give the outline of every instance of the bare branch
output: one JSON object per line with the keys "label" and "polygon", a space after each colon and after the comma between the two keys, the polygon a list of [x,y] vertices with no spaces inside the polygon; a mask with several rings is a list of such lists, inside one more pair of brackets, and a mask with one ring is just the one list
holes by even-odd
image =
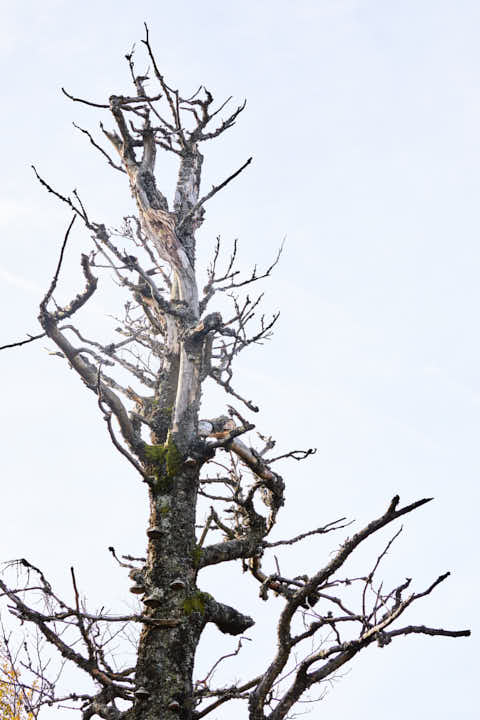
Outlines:
{"label": "bare branch", "polygon": [[218,186],[213,186],[209,193],[203,196],[185,216],[180,221],[177,225],[177,231],[180,230],[187,220],[195,214],[204,204],[233,180],[252,162],[253,158],[251,156],[242,166]]}
{"label": "bare branch", "polygon": [[44,332],[34,336],[28,336],[28,339],[21,341],[8,344],[1,346],[0,345],[0,350],[8,349],[10,348],[22,346],[29,343],[42,338],[46,336],[46,332]]}
{"label": "bare branch", "polygon": [[49,301],[56,287],[63,259],[65,249],[71,229],[74,223],[76,216],[74,215],[69,225],[64,238],[61,248],[59,260],[57,266],[55,273],[48,290],[40,304],[41,313],[45,313]]}
{"label": "bare branch", "polygon": [[62,93],[72,101],[77,102],[88,105],[93,107],[105,109],[109,109],[110,106],[107,104],[101,104],[90,101],[80,98],[74,96],[69,93],[62,87],[61,89]]}
{"label": "bare branch", "polygon": [[107,424],[108,431],[113,444],[118,451],[128,460],[142,477],[146,482],[147,476],[140,464],[136,461],[134,457],[123,448],[116,438],[112,426],[112,413],[105,408],[102,399],[102,391],[100,367],[99,365],[97,376],[97,391],[98,405],[103,414],[103,417]]}
{"label": "bare branch", "polygon": [[310,448],[306,450],[293,450],[281,455],[274,458],[269,458],[265,460],[270,464],[279,460],[287,458],[291,458],[296,460],[301,461],[312,455],[316,454],[318,448]]}
{"label": "bare branch", "polygon": [[353,521],[342,523],[347,519],[343,517],[338,520],[333,521],[321,527],[301,534],[287,540],[278,541],[271,543],[265,542],[263,547],[268,548],[276,547],[282,545],[291,545],[313,535],[320,534],[324,534],[347,527],[352,524]]}
{"label": "bare branch", "polygon": [[423,625],[421,626],[408,626],[395,630],[389,631],[386,635],[390,638],[401,636],[405,636],[413,633],[416,634],[422,634],[434,636],[455,637],[471,637],[471,630],[447,630],[439,628],[431,628]]}
{"label": "bare branch", "polygon": [[48,192],[52,194],[56,197],[62,202],[68,205],[73,212],[78,215],[85,221],[87,220],[81,210],[80,210],[75,206],[70,198],[66,196],[64,196],[60,193],[52,188],[39,174],[36,169],[34,165],[31,166],[37,178],[40,183]]}
{"label": "bare branch", "polygon": [[108,164],[115,169],[123,173],[126,173],[125,169],[119,165],[113,162],[110,156],[93,138],[90,132],[82,128],[75,123],[72,123],[78,130],[87,136],[92,146],[96,148],[107,160]]}

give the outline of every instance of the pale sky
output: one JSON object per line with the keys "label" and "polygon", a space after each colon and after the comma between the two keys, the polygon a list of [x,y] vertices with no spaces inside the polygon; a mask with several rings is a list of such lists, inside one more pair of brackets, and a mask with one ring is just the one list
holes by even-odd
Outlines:
{"label": "pale sky", "polygon": [[[282,310],[277,332],[269,344],[246,352],[237,370],[237,387],[262,407],[255,421],[260,432],[274,436],[282,449],[317,446],[319,452],[309,463],[282,466],[288,494],[276,537],[285,538],[345,515],[361,524],[381,514],[397,491],[405,503],[430,495],[436,501],[404,519],[404,531],[387,557],[383,573],[391,584],[410,576],[415,590],[425,589],[441,572],[452,570],[452,577],[407,616],[408,622],[475,631],[471,639],[409,637],[365,652],[311,713],[343,720],[399,720],[404,717],[473,720],[477,659],[478,543],[475,532],[478,505],[480,400],[478,197],[480,181],[480,4],[473,0],[297,0],[137,2],[43,0],[1,1],[0,53],[2,61],[2,166],[0,188],[2,344],[37,332],[38,303],[50,282],[69,216],[34,180],[31,163],[63,193],[77,187],[93,218],[115,226],[132,208],[125,178],[108,167],[70,123],[75,122],[94,131],[107,116],[66,100],[59,87],[98,102],[131,90],[124,56],[136,40],[140,59],[144,20],[148,21],[158,61],[170,83],[187,93],[203,83],[220,98],[247,99],[247,109],[233,130],[206,148],[204,189],[224,178],[253,154],[254,161],[244,174],[210,203],[200,237],[200,260],[205,266],[217,233],[228,243],[238,236],[243,266],[268,264],[286,235],[285,253],[274,277],[265,284],[266,311]],[[43,568],[52,581],[70,598],[69,567],[74,564],[83,591],[95,606],[104,604],[122,613],[131,601],[125,575],[112,564],[107,545],[137,556],[144,550],[146,508],[144,486],[111,446],[94,398],[59,358],[48,355],[49,343],[2,352],[2,484],[1,561],[24,556]],[[266,607],[258,598],[258,589],[234,567],[206,571],[199,582],[220,600],[258,618],[242,656],[216,677],[226,683],[259,671],[271,656],[277,601]],[[320,567],[346,535],[310,541],[279,560],[294,575]],[[77,261],[90,242],[78,226],[72,236],[59,299],[74,296],[83,283]],[[99,303],[79,316],[79,325],[107,342],[111,282]],[[198,658],[200,667],[235,647],[236,641],[211,630]],[[359,568],[367,572],[392,529],[361,552]],[[228,399],[216,392],[205,393],[204,417],[221,414]],[[247,716],[239,703],[215,716],[220,720],[241,720]],[[171,195],[172,166],[157,181]]]}

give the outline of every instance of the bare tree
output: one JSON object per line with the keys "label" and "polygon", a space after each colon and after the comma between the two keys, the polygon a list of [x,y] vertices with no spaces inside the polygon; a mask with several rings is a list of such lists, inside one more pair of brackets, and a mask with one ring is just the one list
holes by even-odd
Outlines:
{"label": "bare tree", "polygon": [[[346,540],[313,575],[284,576],[275,555],[276,573],[268,574],[263,568],[263,556],[275,549],[347,527],[344,517],[291,538],[274,542],[268,539],[284,502],[284,482],[276,467],[283,461],[308,459],[314,449],[274,452],[275,440],[259,433],[257,448],[241,439],[256,426],[240,413],[256,413],[259,408],[233,382],[233,364],[240,352],[269,338],[278,316],[258,316],[261,297],[250,294],[253,286],[271,273],[280,257],[279,252],[268,267],[243,277],[236,268],[236,243],[225,261],[218,241],[201,295],[195,270],[197,230],[203,221],[206,203],[247,168],[252,158],[202,195],[200,188],[203,157],[200,147],[233,127],[246,104],[227,110],[230,98],[218,106],[204,85],[187,98],[167,82],[157,65],[147,29],[144,44],[150,65],[150,76],[137,74],[132,50],[126,57],[134,88],[131,95],[113,95],[104,103],[85,100],[63,91],[68,98],[110,115],[111,129],[99,124],[110,151],[86,129],[78,128],[115,171],[125,174],[137,209],[116,231],[90,215],[76,190],[70,197],[57,190],[34,169],[42,186],[68,207],[72,214],[51,283],[40,305],[41,332],[4,348],[19,347],[46,335],[56,346],[55,354],[64,359],[94,395],[112,442],[148,489],[150,514],[146,557],[111,554],[129,573],[130,591],[141,599],[137,613],[116,616],[86,608],[72,568],[73,604],[61,599],[41,570],[24,559],[8,564],[0,588],[11,614],[37,631],[33,644],[22,645],[22,691],[35,718],[46,704],[79,707],[84,720],[94,717],[131,720],[198,720],[233,700],[243,700],[249,720],[280,720],[289,716],[296,703],[372,644],[383,647],[399,636],[414,634],[456,637],[469,635],[469,631],[403,624],[401,617],[413,603],[433,592],[449,572],[413,592],[410,578],[388,588],[377,580],[378,567],[400,530],[360,577],[344,577],[344,563],[367,538],[430,501],[428,497],[403,506],[395,496],[381,514]],[[220,658],[204,678],[194,678],[194,659],[205,625],[213,622],[222,633],[241,637],[255,621],[203,591],[198,579],[206,567],[239,560],[258,583],[262,600],[281,595],[285,604],[278,620],[277,647],[261,674],[226,687],[216,687],[212,678],[219,663],[240,653],[242,638],[234,652]],[[96,340],[71,320],[93,298],[98,284],[97,274],[106,271],[114,276],[123,299],[123,318],[117,318],[114,339]],[[54,298],[73,222],[81,222],[91,237],[91,249],[80,257],[85,286],[67,305],[59,306]],[[65,662],[73,664],[92,678],[94,691],[59,694],[40,643],[47,641]],[[199,418],[202,385],[209,377],[227,393],[230,402],[212,419]],[[173,153],[179,166],[173,207],[157,184],[157,154]],[[123,664],[111,640],[123,632],[136,646],[136,664]],[[223,294],[231,303],[230,315],[206,311],[213,299]],[[203,523],[197,508],[209,507]],[[156,84],[152,93],[147,88],[147,80]]]}

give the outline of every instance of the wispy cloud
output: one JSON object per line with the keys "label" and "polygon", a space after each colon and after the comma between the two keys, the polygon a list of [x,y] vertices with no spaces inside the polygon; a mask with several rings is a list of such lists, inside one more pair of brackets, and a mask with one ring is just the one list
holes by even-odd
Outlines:
{"label": "wispy cloud", "polygon": [[41,289],[38,285],[23,277],[9,271],[4,268],[0,267],[0,281],[8,284],[12,286],[23,290],[27,292],[36,294],[41,293]]}

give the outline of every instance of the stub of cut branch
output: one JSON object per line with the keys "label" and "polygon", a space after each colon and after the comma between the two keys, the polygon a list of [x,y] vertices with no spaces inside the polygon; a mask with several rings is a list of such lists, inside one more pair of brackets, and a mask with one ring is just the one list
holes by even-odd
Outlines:
{"label": "stub of cut branch", "polygon": [[250,617],[244,615],[230,606],[218,602],[208,595],[205,605],[206,616],[209,621],[214,623],[222,633],[232,635],[239,635],[254,625],[254,620]]}
{"label": "stub of cut branch", "polygon": [[222,447],[234,453],[260,478],[267,480],[275,480],[278,476],[270,470],[263,460],[261,456],[257,454],[237,437],[238,435],[247,432],[255,427],[253,424],[247,423],[240,427],[236,426],[234,421],[231,417],[225,416],[221,416],[212,420],[201,420],[199,423],[199,435],[204,437],[215,438],[217,442],[210,444],[211,448]]}

